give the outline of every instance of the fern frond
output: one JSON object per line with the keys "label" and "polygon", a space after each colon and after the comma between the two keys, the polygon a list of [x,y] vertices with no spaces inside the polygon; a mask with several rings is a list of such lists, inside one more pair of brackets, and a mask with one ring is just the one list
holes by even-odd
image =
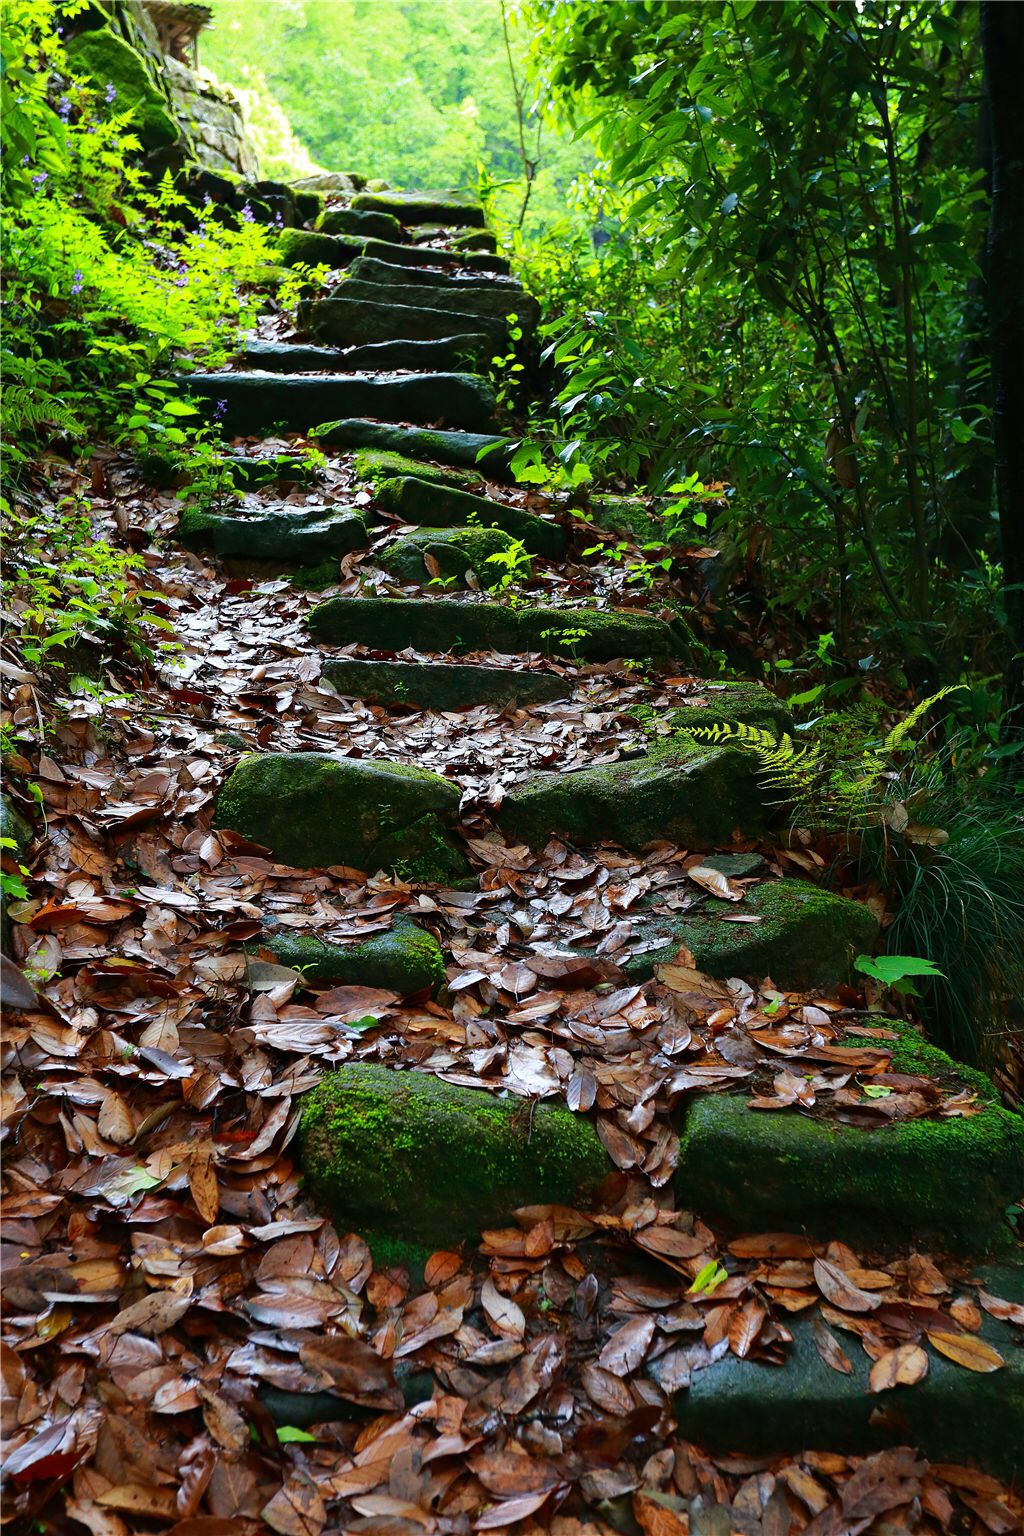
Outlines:
{"label": "fern frond", "polygon": [[717,745],[723,744],[736,746],[753,754],[758,759],[765,787],[784,791],[787,797],[800,802],[812,794],[821,774],[825,757],[824,750],[819,743],[796,744],[787,732],[778,738],[772,731],[741,722],[689,728],[687,734]]}
{"label": "fern frond", "polygon": [[965,684],[947,685],[923,700],[905,717],[901,720],[885,738],[882,747],[884,753],[891,754],[901,749],[913,729],[923,716],[941,699],[954,692],[964,690]]}

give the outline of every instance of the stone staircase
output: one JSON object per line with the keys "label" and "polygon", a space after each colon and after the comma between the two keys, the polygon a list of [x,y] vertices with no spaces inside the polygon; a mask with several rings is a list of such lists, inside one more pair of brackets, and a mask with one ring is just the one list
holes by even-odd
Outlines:
{"label": "stone staircase", "polygon": [[[376,562],[416,595],[329,595],[308,614],[309,643],[322,649],[325,677],[342,698],[373,701],[385,710],[508,710],[503,727],[574,692],[565,664],[640,662],[667,675],[688,673],[694,660],[685,624],[634,608],[598,608],[576,594],[567,602],[510,604],[487,596],[490,555],[519,545],[533,561],[561,562],[572,549],[572,530],[546,511],[527,510],[507,487],[508,457],[484,367],[514,314],[528,333],[538,308],[497,255],[480,207],[462,197],[394,192],[361,194],[321,216],[318,230],[282,232],[285,260],[327,260],[345,275],[300,315],[311,341],[248,341],[235,370],[189,377],[188,387],[230,433],[311,432],[325,449],[350,455],[355,482],[370,493],[348,508],[275,504],[234,514],[185,514],[180,537],[223,556],[256,556],[283,572],[365,550],[385,526],[396,533]],[[660,839],[706,853],[705,863],[748,881],[745,924],[727,921],[710,906],[677,915],[641,903],[635,920],[643,940],[625,973],[641,982],[685,947],[701,974],[830,989],[848,978],[851,956],[875,943],[878,923],[865,907],[802,880],[772,878],[759,854],[730,852],[737,829],[749,840],[769,833],[776,818],[746,754],[687,735],[692,722],[745,721],[782,731],[791,723],[784,705],[755,684],[680,689],[671,730],[640,754],[567,772],[541,771],[506,797],[493,820],[510,842],[541,848],[554,837],[582,850],[607,840],[635,850]],[[1024,1168],[1022,1122],[999,1106],[987,1081],[932,1051],[929,1068],[972,1083],[985,1108],[969,1117],[852,1130],[792,1112],[756,1115],[741,1095],[688,1095],[665,1134],[680,1137],[676,1201],[741,1230],[797,1231],[886,1249],[924,1241],[977,1256],[1008,1245],[1003,1209]],[[502,1224],[519,1205],[585,1203],[613,1166],[591,1118],[549,1098],[524,1117],[521,1103],[423,1074],[356,1062],[331,1075],[308,1098],[302,1137],[309,1190],[343,1231],[355,1227],[381,1255],[417,1259]],[[460,831],[460,784],[409,762],[297,752],[246,756],[231,772],[219,796],[216,821],[291,866],[384,870],[414,885],[476,888],[477,873]],[[702,1372],[678,1409],[693,1437],[721,1447],[791,1450],[810,1442],[852,1449],[901,1441],[911,1430],[932,1456],[973,1455],[1003,1472],[1021,1470],[1004,1425],[1024,1424],[1024,1357],[999,1377],[1003,1422],[995,1449],[985,1443],[997,1418],[991,1381],[947,1366],[907,1418],[872,1414],[861,1377],[827,1371],[801,1332],[791,1368],[781,1371],[740,1361]],[[333,948],[312,937],[264,935],[264,947],[315,977],[414,992],[443,985],[443,956],[433,936],[399,924],[371,953]],[[914,1072],[913,1040],[908,1037],[900,1070]],[[451,585],[431,588],[432,571]]]}

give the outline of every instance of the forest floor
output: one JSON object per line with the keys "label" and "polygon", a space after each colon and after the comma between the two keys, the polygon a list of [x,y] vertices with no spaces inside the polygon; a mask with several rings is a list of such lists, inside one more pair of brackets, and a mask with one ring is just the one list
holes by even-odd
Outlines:
{"label": "forest floor", "polygon": [[[532,846],[495,825],[503,803],[536,774],[631,762],[650,746],[635,709],[655,717],[714,698],[714,685],[681,667],[531,656],[518,664],[565,681],[566,697],[542,704],[433,709],[343,697],[321,676],[326,659],[395,656],[379,644],[312,645],[305,621],[322,598],[276,576],[179,547],[180,492],[147,487],[128,458],[98,444],[87,482],[56,459],[41,465],[34,493],[51,500],[85,491],[98,527],[144,554],[146,580],[178,642],[159,665],[129,669],[84,646],[44,674],[4,659],[13,784],[33,822],[30,898],[11,907],[13,954],[46,1001],[6,1020],[3,1407],[11,1529],[218,1536],[352,1532],[680,1533],[1013,1532],[1024,1514],[1019,1492],[979,1465],[925,1458],[908,1434],[860,1455],[828,1442],[779,1456],[743,1446],[755,1418],[739,1391],[734,1444],[702,1449],[701,1412],[728,1417],[729,1405],[687,1394],[729,1363],[782,1378],[800,1326],[822,1366],[893,1422],[944,1365],[972,1385],[1018,1372],[1024,1308],[971,1259],[921,1245],[831,1239],[794,1208],[789,1231],[737,1231],[688,1208],[678,1186],[681,1104],[737,1085],[770,1118],[802,1114],[869,1129],[890,1120],[967,1124],[985,1108],[971,1080],[896,1069],[901,1021],[862,1018],[869,999],[845,982],[794,988],[707,974],[684,947],[652,976],[627,973],[645,900],[676,917],[716,905],[749,924],[752,878],[716,873],[708,846],[661,840],[637,850],[552,836]],[[585,1208],[537,1201],[419,1264],[389,1258],[315,1209],[301,1175],[301,1103],[330,1067],[370,1061],[592,1115],[611,1170]],[[346,866],[290,867],[252,836],[217,824],[216,794],[244,753],[329,753],[431,769],[460,788],[458,837],[477,878],[444,885]],[[277,962],[266,919],[344,949],[411,918],[438,938],[446,960],[442,989],[319,982]],[[570,554],[534,564],[519,601],[657,610],[658,598],[629,589],[620,563],[578,555],[594,531],[566,513]],[[248,492],[238,509],[373,506],[348,453],[330,449],[318,484]],[[432,595],[429,584],[397,581],[377,559],[407,527],[384,515],[365,548],[343,557],[330,597]],[[829,855],[809,838],[761,831],[729,840],[727,852],[760,856],[762,879],[822,875]],[[548,510],[544,500],[489,483],[486,493],[510,508]],[[302,438],[239,440],[263,457]],[[848,891],[882,916],[877,892]]]}

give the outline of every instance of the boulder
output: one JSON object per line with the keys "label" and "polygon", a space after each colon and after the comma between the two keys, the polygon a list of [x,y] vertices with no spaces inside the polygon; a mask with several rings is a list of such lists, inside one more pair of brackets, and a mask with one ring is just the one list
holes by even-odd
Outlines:
{"label": "boulder", "polygon": [[361,414],[424,423],[448,421],[473,431],[490,423],[495,403],[490,385],[478,375],[451,373],[406,375],[285,375],[257,371],[250,372],[191,374],[180,381],[193,398],[205,402],[226,433],[248,435],[277,428],[307,433],[315,425],[341,416]]}
{"label": "boulder", "polygon": [[484,209],[479,203],[456,192],[423,193],[390,191],[384,192],[367,191],[358,193],[352,200],[352,209],[391,214],[404,225],[438,224],[446,226],[485,227]]}
{"label": "boulder", "polygon": [[506,1224],[517,1207],[538,1204],[584,1205],[611,1167],[592,1123],[559,1105],[497,1096],[485,1090],[457,1086],[430,1075],[363,1063],[346,1065],[325,1076],[304,1102],[300,1132],[305,1183],[318,1207],[334,1221],[339,1231],[358,1231],[372,1242],[381,1237],[441,1249],[476,1239],[482,1229]]}
{"label": "boulder", "polygon": [[736,749],[699,745],[684,736],[656,744],[639,757],[567,772],[545,772],[530,777],[506,796],[498,816],[500,826],[513,837],[541,847],[554,834],[585,845],[609,840],[636,851],[655,841],[666,840],[685,846],[712,846],[730,841],[735,828],[754,834],[766,826],[769,818],[757,780],[752,759]]}
{"label": "boulder", "polygon": [[[136,135],[144,150],[151,151],[166,149],[178,144],[181,136],[179,127],[171,113],[168,99],[159,88],[140,53],[109,27],[102,27],[72,36],[65,45],[70,66],[74,73],[90,77],[98,93],[98,109],[107,115],[129,113],[128,130]],[[108,86],[117,94],[108,101]]]}
{"label": "boulder", "polygon": [[[497,528],[470,527],[446,529],[418,529],[398,538],[377,556],[377,563],[401,581],[424,583],[436,575],[463,583],[468,572],[474,572],[482,588],[498,585],[503,570],[489,561],[489,556],[510,550],[514,542],[510,535]],[[428,559],[436,564],[436,572],[427,564]]]}
{"label": "boulder", "polygon": [[403,997],[428,990],[435,993],[445,980],[444,954],[436,938],[413,922],[399,917],[388,931],[353,945],[341,945],[322,941],[314,935],[280,927],[266,932],[259,942],[246,946],[251,950],[258,948],[270,951],[281,964],[301,970],[306,979],[336,985],[354,985],[391,990]]}
{"label": "boulder", "polygon": [[496,603],[465,602],[454,599],[374,598],[340,597],[323,602],[308,616],[309,629],[318,640],[340,645],[359,643],[395,653],[409,647],[428,652],[494,650],[509,654],[531,651],[551,655],[562,654],[597,661],[626,657],[670,656],[679,649],[674,633],[665,623],[640,612],[541,607],[518,611]]}
{"label": "boulder", "polygon": [[361,297],[354,295],[324,299],[312,306],[308,323],[313,333],[323,341],[345,347],[400,341],[438,341],[459,334],[484,334],[491,346],[503,346],[507,328],[504,317],[425,306],[402,304],[393,301],[391,290],[379,284],[374,295]]}
{"label": "boulder", "polygon": [[392,662],[344,658],[324,664],[323,677],[342,696],[386,704],[400,704],[418,708],[455,711],[483,703],[497,707],[549,702],[569,696],[572,684],[553,673],[509,667],[490,667],[453,663]]}
{"label": "boulder", "polygon": [[276,859],[298,868],[324,868],[339,864],[367,871],[389,870],[410,881],[451,883],[468,875],[468,861],[451,836],[457,821],[460,791],[456,784],[424,769],[394,762],[345,758],[313,753],[287,753],[243,758],[228,778],[217,799],[216,824],[268,847]]}
{"label": "boulder", "polygon": [[416,460],[432,460],[444,464],[478,468],[490,479],[508,479],[510,451],[507,439],[493,435],[456,431],[445,431],[397,426],[371,420],[347,419],[326,424],[317,435],[324,446],[352,448],[369,447],[400,454]]}
{"label": "boulder", "polygon": [[493,232],[484,229],[470,231],[453,237],[450,242],[452,249],[456,251],[483,252],[491,254],[497,254],[497,239]]}
{"label": "boulder", "polygon": [[[1000,1105],[994,1086],[982,1073],[951,1060],[945,1053],[923,1043],[909,1026],[903,1026],[890,1071],[934,1076],[951,1088],[965,1087],[976,1094],[980,1112],[961,1117],[896,1121],[870,1129],[791,1109],[768,1112],[748,1109],[745,1095],[715,1094],[693,1099],[684,1112],[676,1187],[687,1206],[746,1231],[807,1231],[869,1248],[935,1245],[944,1250],[984,1253],[1010,1238],[1004,1215],[1024,1184],[1024,1119]],[[871,1036],[843,1041],[876,1049],[888,1043]],[[897,1020],[875,1020],[891,1028]]]}
{"label": "boulder", "polygon": [[361,253],[364,244],[360,241],[301,229],[285,228],[279,232],[275,247],[275,257],[280,266],[291,267],[301,264],[310,266],[325,265],[334,270],[345,267]]}
{"label": "boulder", "polygon": [[[777,986],[790,990],[827,989],[850,979],[852,958],[872,948],[878,936],[878,921],[867,907],[802,880],[769,880],[748,889],[742,904],[708,897],[694,911],[658,913],[644,902],[630,914],[634,930],[625,952],[617,950],[613,957],[634,981],[652,977],[656,966],[670,963],[682,945],[692,952],[697,968],[713,977],[740,977],[754,982],[768,975]],[[704,861],[726,873],[720,857]],[[741,917],[757,921],[736,921]]]}
{"label": "boulder", "polygon": [[402,228],[398,219],[387,213],[369,211],[356,208],[332,208],[320,214],[315,228],[319,231],[334,236],[373,238],[389,242],[400,241]]}
{"label": "boulder", "polygon": [[196,508],[186,508],[181,515],[178,532],[180,540],[188,547],[211,549],[220,556],[312,564],[329,557],[336,559],[354,550],[365,548],[368,542],[366,527],[361,516],[353,510],[331,506],[299,506],[279,505],[255,510],[243,509],[230,513],[209,513]]}
{"label": "boulder", "polygon": [[552,560],[562,559],[568,546],[564,529],[518,507],[512,507],[441,484],[414,477],[398,477],[377,482],[376,503],[382,509],[416,525],[448,528],[473,524],[487,528],[497,528],[522,541],[530,553]]}

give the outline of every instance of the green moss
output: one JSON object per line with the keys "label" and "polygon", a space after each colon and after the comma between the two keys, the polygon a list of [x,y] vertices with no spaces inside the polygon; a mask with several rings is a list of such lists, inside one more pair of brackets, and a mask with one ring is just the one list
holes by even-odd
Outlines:
{"label": "green moss", "polygon": [[322,194],[314,190],[293,190],[292,195],[297,215],[301,223],[310,223],[317,220],[323,209],[324,200]]}
{"label": "green moss", "polygon": [[692,703],[688,702],[681,708],[668,712],[665,717],[674,729],[681,730],[744,723],[781,733],[793,731],[794,723],[792,713],[785,703],[760,684],[743,682],[703,685]]}
{"label": "green moss", "polygon": [[468,873],[467,860],[449,836],[457,818],[460,795],[457,785],[426,770],[392,762],[335,758],[325,754],[292,753],[242,758],[217,797],[216,822],[270,848],[275,857],[298,868],[327,867],[338,864],[369,871],[395,868],[403,860],[422,882],[449,882]]}
{"label": "green moss", "polygon": [[316,229],[321,232],[337,236],[373,238],[388,241],[398,241],[401,237],[401,223],[393,215],[381,212],[372,212],[356,208],[330,209],[317,218]]}
{"label": "green moss", "polygon": [[441,710],[457,710],[485,702],[498,706],[544,702],[566,697],[572,692],[572,684],[552,673],[513,667],[485,667],[468,664],[367,661],[347,658],[325,664],[322,675],[343,696]]}
{"label": "green moss", "polygon": [[361,241],[301,229],[285,228],[279,232],[276,247],[277,260],[282,266],[291,267],[299,264],[314,265],[324,264],[333,269],[345,266],[359,254],[362,248]]}
{"label": "green moss", "polygon": [[498,528],[456,528],[451,530],[418,529],[396,540],[378,558],[379,565],[401,580],[423,583],[432,575],[426,563],[428,556],[437,563],[439,576],[463,582],[467,572],[474,571],[482,587],[491,587],[499,582],[503,573],[501,567],[489,562],[489,556],[511,550],[513,539]]}
{"label": "green moss", "polygon": [[378,421],[355,418],[331,422],[316,434],[323,445],[353,448],[368,447],[395,452],[412,459],[437,461],[442,464],[475,467],[478,461],[490,479],[508,478],[509,453],[502,438],[493,435],[455,431],[440,431],[427,428],[394,426]]}
{"label": "green moss", "polygon": [[441,484],[412,476],[379,480],[376,489],[376,501],[379,506],[412,524],[434,527],[463,527],[472,523],[487,528],[495,527],[522,541],[529,552],[553,560],[561,559],[566,549],[566,535],[562,528],[517,507],[512,507]]}
{"label": "green moss", "polygon": [[356,452],[353,463],[357,477],[376,486],[383,480],[404,476],[414,476],[420,480],[457,489],[470,490],[483,484],[482,476],[474,471],[425,464],[396,452],[365,448]]}
{"label": "green moss", "polygon": [[[169,147],[177,143],[180,136],[178,126],[170,112],[167,100],[151,76],[141,55],[113,31],[106,27],[81,33],[67,43],[68,60],[75,73],[88,76],[98,91],[101,108],[112,114],[131,111],[130,130],[136,134],[144,149],[155,150]],[[109,107],[104,106],[107,85],[115,89],[116,97]]]}
{"label": "green moss", "polygon": [[405,225],[437,224],[461,226],[485,227],[483,206],[456,193],[422,194],[413,192],[381,191],[368,191],[355,195],[351,203],[352,209],[388,213]]}
{"label": "green moss", "polygon": [[351,946],[342,946],[323,942],[313,935],[287,930],[274,931],[247,947],[251,950],[260,947],[271,950],[283,964],[302,970],[305,977],[316,981],[381,988],[407,996],[429,988],[434,993],[445,981],[444,955],[435,937],[412,922],[398,919],[388,932]]}
{"label": "green moss", "polygon": [[[922,1119],[892,1123],[870,1130],[790,1111],[767,1113],[748,1110],[744,1098],[720,1094],[693,1102],[686,1112],[676,1187],[695,1208],[748,1230],[808,1230],[872,1248],[927,1242],[950,1249],[985,1253],[1007,1237],[1003,1213],[1019,1193],[1024,1174],[1024,1120],[997,1104],[989,1083],[980,1112],[964,1118]],[[901,1062],[919,1072],[926,1061],[931,1072],[974,1084],[980,1077],[934,1049],[908,1045]]]}
{"label": "green moss", "polygon": [[475,1238],[483,1227],[502,1223],[520,1205],[545,1202],[572,1203],[587,1196],[608,1171],[608,1160],[593,1125],[558,1105],[497,1098],[482,1090],[462,1088],[419,1073],[397,1073],[383,1067],[359,1063],[327,1076],[306,1100],[302,1116],[303,1167],[311,1190],[320,1207],[342,1226],[408,1242],[444,1247]]}
{"label": "green moss", "polygon": [[660,620],[640,611],[626,610],[533,607],[521,614],[520,629],[523,648],[551,655],[576,655],[588,661],[610,660],[617,657],[644,658],[684,657],[686,653],[671,628]]}
{"label": "green moss", "polygon": [[[182,543],[195,548],[211,547],[218,555],[312,566],[326,559],[338,560],[342,555],[366,546],[368,539],[365,524],[357,512],[347,509],[280,505],[262,507],[257,510],[240,510],[230,514],[212,513],[193,507],[184,508],[179,521],[178,536]],[[330,579],[336,579],[336,564]]]}

